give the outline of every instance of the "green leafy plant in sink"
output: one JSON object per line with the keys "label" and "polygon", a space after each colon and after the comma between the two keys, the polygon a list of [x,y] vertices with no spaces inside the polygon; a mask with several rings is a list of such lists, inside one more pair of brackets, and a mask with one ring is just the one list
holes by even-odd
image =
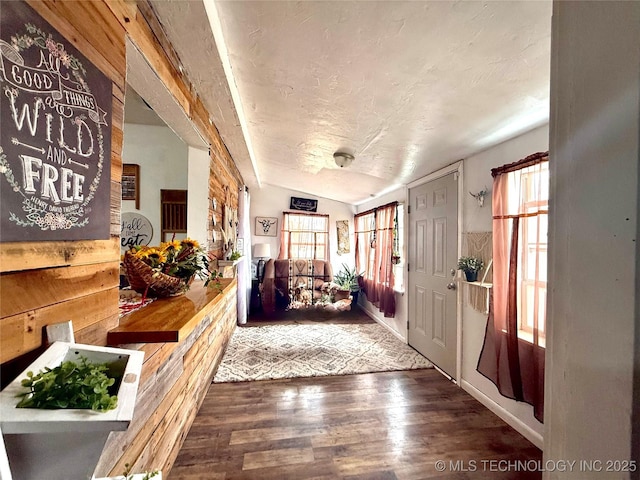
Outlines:
{"label": "green leafy plant in sink", "polygon": [[100,412],[105,412],[117,408],[117,396],[110,393],[116,382],[116,378],[109,375],[110,366],[105,363],[89,363],[85,357],[80,357],[78,363],[71,361],[65,361],[53,369],[48,367],[36,374],[31,371],[27,372],[27,377],[21,381],[22,386],[29,390],[20,395],[21,399],[17,405],[18,408],[61,409],[89,409]]}

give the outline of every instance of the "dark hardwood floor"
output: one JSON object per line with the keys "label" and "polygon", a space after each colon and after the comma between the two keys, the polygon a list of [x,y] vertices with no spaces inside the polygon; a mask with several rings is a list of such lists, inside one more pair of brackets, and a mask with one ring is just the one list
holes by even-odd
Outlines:
{"label": "dark hardwood floor", "polygon": [[[468,394],[448,381],[434,369],[342,376],[305,378],[212,385],[168,477],[170,480],[223,479],[458,479],[540,479],[542,474],[530,471],[541,458],[541,452]],[[361,313],[352,312],[355,321],[365,321]],[[343,316],[335,321],[349,321]],[[288,322],[302,321],[289,318]]]}

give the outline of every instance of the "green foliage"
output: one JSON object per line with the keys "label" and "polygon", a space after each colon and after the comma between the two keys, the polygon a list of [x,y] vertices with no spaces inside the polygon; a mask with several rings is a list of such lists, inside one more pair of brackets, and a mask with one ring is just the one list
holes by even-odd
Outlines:
{"label": "green foliage", "polygon": [[222,292],[223,288],[221,281],[219,280],[223,278],[223,273],[213,270],[207,279],[204,284],[205,287],[215,287],[220,294]]}
{"label": "green foliage", "polygon": [[467,272],[477,272],[481,270],[484,266],[484,262],[480,259],[475,257],[461,257],[458,261],[457,269]]}
{"label": "green foliage", "polygon": [[344,289],[348,289],[352,292],[356,292],[360,290],[358,279],[362,274],[357,272],[355,267],[351,268],[343,262],[341,270],[334,276],[334,282]]}
{"label": "green foliage", "polygon": [[[135,477],[134,476],[131,472],[131,467],[129,463],[125,463],[125,469],[123,473],[124,480],[131,480]],[[159,471],[155,470],[150,472],[145,472],[145,474],[142,480],[149,480],[158,475],[159,475]]]}
{"label": "green foliage", "polygon": [[109,389],[115,384],[115,378],[107,376],[109,365],[104,363],[89,363],[85,357],[79,357],[80,362],[66,361],[52,369],[48,367],[34,375],[31,371],[27,372],[27,377],[21,381],[22,386],[28,388],[28,391],[20,395],[21,399],[17,406],[19,408],[61,409],[91,409],[100,413],[117,408],[117,395],[111,395]]}
{"label": "green foliage", "polygon": [[230,256],[229,259],[229,260],[234,261],[239,259],[243,255],[238,251],[233,251]]}

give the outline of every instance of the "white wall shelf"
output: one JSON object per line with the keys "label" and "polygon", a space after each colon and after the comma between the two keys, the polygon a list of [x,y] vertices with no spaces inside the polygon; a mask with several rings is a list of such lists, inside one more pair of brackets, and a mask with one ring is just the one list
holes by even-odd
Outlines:
{"label": "white wall shelf", "polygon": [[480,282],[477,281],[473,282],[469,282],[465,280],[463,280],[463,283],[470,285],[472,285],[483,288],[490,289],[494,286],[493,285],[492,283]]}

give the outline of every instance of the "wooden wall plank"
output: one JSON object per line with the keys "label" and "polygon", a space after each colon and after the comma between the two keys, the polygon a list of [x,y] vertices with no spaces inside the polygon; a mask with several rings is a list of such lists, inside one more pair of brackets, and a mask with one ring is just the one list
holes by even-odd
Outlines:
{"label": "wooden wall plank", "polygon": [[89,295],[0,319],[0,363],[4,363],[20,355],[43,345],[43,330],[46,325],[71,320],[73,321],[74,330],[80,330],[117,313],[118,288],[116,287]]}
{"label": "wooden wall plank", "polygon": [[124,78],[126,70],[126,64],[124,40],[125,30],[104,2],[100,1],[90,2],[82,2],[82,6],[77,2],[52,2],[28,0],[30,5],[98,68],[116,83],[124,86]]}
{"label": "wooden wall plank", "polygon": [[118,313],[106,318],[74,332],[76,342],[81,344],[98,345],[106,345],[107,332],[118,325],[119,319]]}
{"label": "wooden wall plank", "polygon": [[14,242],[0,243],[0,272],[12,272],[42,268],[70,266],[120,261],[120,251],[119,238],[112,237],[108,240],[80,241],[26,242]]}
{"label": "wooden wall plank", "polygon": [[[68,268],[41,269],[34,272],[24,271],[9,275],[0,275],[0,291],[8,294],[3,294],[0,306],[0,317],[6,317],[60,303],[66,300],[79,298],[118,286],[119,268],[111,262],[106,264],[73,266]],[[35,296],[32,292],[39,292]]]}

